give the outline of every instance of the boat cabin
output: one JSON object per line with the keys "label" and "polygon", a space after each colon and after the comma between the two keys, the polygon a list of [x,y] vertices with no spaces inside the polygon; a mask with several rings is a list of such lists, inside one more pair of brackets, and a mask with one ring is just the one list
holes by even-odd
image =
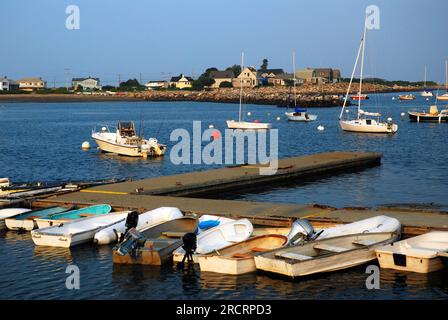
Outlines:
{"label": "boat cabin", "polygon": [[134,123],[132,122],[119,122],[117,128],[118,126],[118,132],[120,136],[124,138],[137,136]]}

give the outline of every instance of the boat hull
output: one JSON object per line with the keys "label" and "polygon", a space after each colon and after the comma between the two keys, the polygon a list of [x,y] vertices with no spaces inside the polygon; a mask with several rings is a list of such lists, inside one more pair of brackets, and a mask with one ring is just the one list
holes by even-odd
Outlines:
{"label": "boat hull", "polygon": [[[399,255],[391,253],[377,252],[376,256],[379,262],[381,268],[398,270],[401,271],[406,271],[418,273],[428,273],[440,270],[444,268],[441,258],[437,257],[429,258],[424,258],[414,257],[407,255]],[[399,260],[402,265],[397,264]]]}
{"label": "boat hull", "polygon": [[307,114],[307,116],[305,115],[294,115],[294,112],[286,112],[285,114],[289,121],[305,122],[309,122],[317,120],[317,115]]}
{"label": "boat hull", "polygon": [[51,208],[33,211],[23,213],[13,218],[9,218],[5,220],[6,225],[9,230],[13,230],[17,231],[21,230],[30,231],[38,227],[36,219],[43,217],[49,214],[53,214],[62,213],[70,210],[70,208],[58,207]]}
{"label": "boat hull", "polygon": [[383,246],[376,249],[376,254],[381,267],[384,268],[420,273],[427,273],[437,271],[444,267],[443,258],[448,250],[448,232],[442,231],[434,231],[394,243],[390,245]]}
{"label": "boat hull", "polygon": [[18,215],[24,213],[32,211],[30,209],[22,208],[9,208],[7,209],[1,209],[0,212],[0,230],[2,230],[6,229],[5,219],[11,218]]}
{"label": "boat hull", "polygon": [[433,115],[425,113],[415,112],[409,111],[408,113],[410,122],[434,122],[439,123],[444,122],[448,122],[448,114],[442,115]]}
{"label": "boat hull", "polygon": [[357,120],[352,120],[350,121],[339,121],[340,126],[342,130],[350,132],[369,133],[393,134],[397,132],[398,128],[397,124],[379,123],[375,121],[375,124],[369,125],[362,122],[357,122]]}
{"label": "boat hull", "polygon": [[122,145],[101,139],[99,136],[94,134],[92,137],[100,149],[100,150],[104,152],[117,154],[132,157],[147,157],[149,156],[154,157],[163,156],[166,151],[166,147],[161,145],[155,147],[151,150],[142,150],[142,148],[138,146]]}
{"label": "boat hull", "polygon": [[270,123],[261,123],[253,122],[239,121],[227,120],[227,125],[229,129],[237,129],[248,130],[252,129],[257,130],[264,130],[271,129],[271,127],[272,127]]}
{"label": "boat hull", "polygon": [[171,262],[172,252],[182,244],[182,240],[180,239],[173,240],[165,239],[160,240],[150,240],[146,241],[144,247],[136,251],[135,255],[127,253],[126,255],[119,255],[115,249],[113,255],[113,263],[118,264],[129,264],[152,265],[161,265]]}

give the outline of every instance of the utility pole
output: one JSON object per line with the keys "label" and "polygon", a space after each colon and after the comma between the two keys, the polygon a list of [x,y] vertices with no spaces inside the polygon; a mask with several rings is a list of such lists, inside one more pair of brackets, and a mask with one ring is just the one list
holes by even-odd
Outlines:
{"label": "utility pole", "polygon": [[65,86],[66,86],[66,90],[69,91],[69,84],[68,86],[70,73],[70,68],[65,68],[64,71],[66,83]]}
{"label": "utility pole", "polygon": [[118,86],[116,87],[119,87],[121,82],[121,76],[122,75],[118,74]]}
{"label": "utility pole", "polygon": [[142,74],[140,71],[139,76],[139,83],[142,84]]}

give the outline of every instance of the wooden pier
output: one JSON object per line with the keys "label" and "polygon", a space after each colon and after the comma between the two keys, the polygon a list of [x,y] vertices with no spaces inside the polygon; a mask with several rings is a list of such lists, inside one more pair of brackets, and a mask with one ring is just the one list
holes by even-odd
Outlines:
{"label": "wooden pier", "polygon": [[432,210],[414,210],[403,208],[333,208],[328,206],[287,204],[260,202],[210,199],[196,198],[200,196],[206,196],[249,188],[272,186],[274,183],[297,182],[301,179],[312,177],[316,179],[323,174],[327,175],[380,164],[381,154],[375,153],[345,152],[326,153],[280,160],[277,174],[269,176],[260,176],[258,167],[250,166],[230,167],[197,172],[103,185],[34,201],[32,205],[37,207],[61,204],[84,206],[101,203],[109,203],[115,210],[132,209],[145,211],[164,206],[178,207],[182,211],[195,213],[200,215],[205,214],[221,215],[236,218],[248,218],[257,226],[288,227],[295,218],[307,218],[316,227],[326,227],[355,221],[378,215],[385,215],[397,218],[403,224],[403,233],[408,236],[421,234],[430,230],[448,230],[448,213]]}

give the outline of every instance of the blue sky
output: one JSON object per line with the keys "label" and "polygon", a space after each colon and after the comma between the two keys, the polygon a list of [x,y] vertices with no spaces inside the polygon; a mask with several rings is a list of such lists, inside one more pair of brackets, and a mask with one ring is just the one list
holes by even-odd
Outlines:
{"label": "blue sky", "polygon": [[[28,76],[43,76],[51,87],[53,81],[62,87],[65,81],[64,68],[70,68],[70,76],[99,76],[103,83],[117,84],[119,73],[122,79],[139,78],[141,72],[143,80],[164,78],[181,73],[198,76],[207,67],[224,68],[240,61],[240,53],[244,50],[247,65],[259,66],[263,58],[268,58],[270,67],[291,70],[291,51],[296,50],[296,68],[327,66],[341,69],[343,76],[350,76],[362,30],[365,8],[372,3],[380,8],[380,30],[370,31],[367,39],[366,74],[389,79],[422,80],[426,64],[429,78],[444,83],[444,60],[448,58],[448,44],[446,34],[448,27],[448,0],[386,0],[382,1],[342,0],[316,0],[312,1],[280,0],[273,1],[263,0],[228,1],[208,0],[135,0],[131,1],[105,0],[41,0],[37,1],[15,0],[0,0],[0,21],[4,28],[0,40],[0,74],[13,78]],[[71,4],[79,5],[81,30],[65,29],[66,7]]]}

